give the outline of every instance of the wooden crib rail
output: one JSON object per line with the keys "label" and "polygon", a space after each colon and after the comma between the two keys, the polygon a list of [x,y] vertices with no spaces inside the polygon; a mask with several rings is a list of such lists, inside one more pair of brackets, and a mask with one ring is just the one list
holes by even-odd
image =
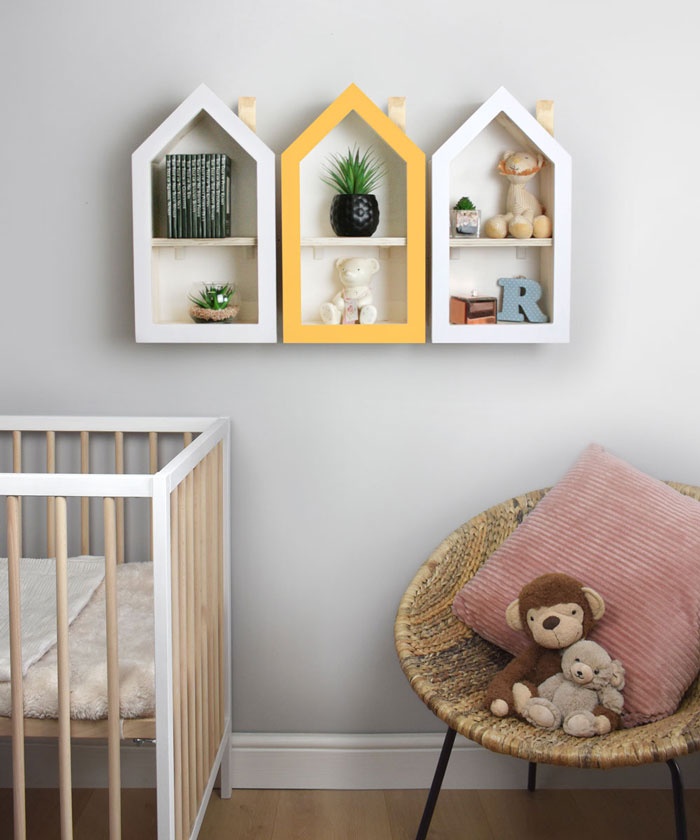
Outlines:
{"label": "wooden crib rail", "polygon": [[0,496],[17,496],[54,497],[61,495],[68,497],[94,497],[147,498],[153,496],[153,477],[148,475],[132,474],[117,475],[109,474],[100,474],[84,475],[72,473],[0,473]]}
{"label": "wooden crib rail", "polygon": [[104,509],[105,600],[106,618],[107,658],[108,708],[108,767],[110,839],[117,840],[121,837],[121,788],[120,765],[120,701],[116,577],[117,553],[117,530],[115,500],[111,498],[105,498],[103,503]]}
{"label": "wooden crib rail", "polygon": [[[22,432],[13,429],[12,436],[12,442],[13,452],[12,456],[13,464],[13,474],[22,473]],[[18,525],[19,556],[22,557],[22,502],[21,498],[17,501],[18,507],[17,515]]]}
{"label": "wooden crib rail", "polygon": [[223,420],[227,422],[226,418],[208,417],[142,417],[138,418],[114,416],[110,417],[90,416],[22,416],[0,415],[0,431],[24,431],[45,432],[50,429],[56,432],[125,432],[200,433],[206,431],[214,424]]}
{"label": "wooden crib rail", "polygon": [[[116,534],[117,556],[117,563],[122,564],[125,559],[125,510],[123,498],[116,498]],[[118,430],[115,434],[115,473],[119,475],[124,474],[124,433]]]}
{"label": "wooden crib rail", "polygon": [[[81,499],[81,554],[86,555],[90,555],[89,516],[89,497],[83,496]],[[85,431],[80,431],[80,472],[84,475],[90,473],[89,456],[89,432]]]}
{"label": "wooden crib rail", "polygon": [[[47,497],[47,511],[46,518],[47,526],[46,530],[47,538],[47,554],[50,558],[55,556],[55,496],[51,495]],[[55,431],[46,431],[46,470],[47,474],[55,474],[56,461],[55,454]]]}
{"label": "wooden crib rail", "polygon": [[65,497],[58,497],[55,502],[56,587],[57,640],[58,680],[58,709],[59,731],[58,739],[59,759],[59,777],[61,840],[71,840],[73,835],[70,722],[70,665],[68,636],[67,549],[67,512]]}

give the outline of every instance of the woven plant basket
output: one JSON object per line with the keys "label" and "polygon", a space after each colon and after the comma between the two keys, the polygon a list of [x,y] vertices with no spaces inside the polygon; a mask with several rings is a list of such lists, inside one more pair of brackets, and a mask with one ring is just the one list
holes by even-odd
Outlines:
{"label": "woven plant basket", "polygon": [[[561,729],[553,732],[537,728],[511,717],[499,719],[484,709],[484,693],[490,678],[510,660],[510,655],[481,638],[451,613],[454,596],[545,495],[546,490],[539,490],[509,500],[478,515],[449,535],[421,567],[402,598],[395,623],[395,644],[402,668],[413,689],[428,707],[453,730],[491,750],[535,762],[587,768],[608,768],[664,761],[695,751],[700,747],[700,676],[689,688],[677,712],[661,721],[585,739],[568,736]],[[700,488],[668,482],[675,489],[700,501]]]}

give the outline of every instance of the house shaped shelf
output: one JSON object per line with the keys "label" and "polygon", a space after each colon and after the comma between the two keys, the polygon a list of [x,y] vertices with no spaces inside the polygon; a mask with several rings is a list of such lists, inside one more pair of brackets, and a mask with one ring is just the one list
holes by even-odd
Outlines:
{"label": "house shaped shelf", "polygon": [[[505,88],[500,88],[434,153],[431,163],[432,185],[432,341],[440,343],[516,343],[569,342],[571,239],[571,158],[547,130]],[[457,237],[451,233],[451,210],[462,195],[469,196],[482,212],[482,227],[488,218],[504,212],[508,183],[496,170],[502,154],[510,149],[542,153],[546,165],[525,187],[540,199],[553,223],[552,239],[500,239]],[[468,297],[472,295],[499,297],[498,278],[522,276],[539,282],[543,292],[539,304],[549,323],[450,324],[449,296]]]}
{"label": "house shaped shelf", "polygon": [[[283,152],[281,159],[284,342],[298,343],[421,343],[425,341],[425,158],[423,152],[355,84],[350,86]],[[334,191],[320,180],[330,154],[344,153],[356,144],[363,153],[369,146],[385,167],[384,180],[375,192],[380,208],[379,226],[372,237],[337,237],[330,224],[330,208]],[[331,300],[340,290],[335,260],[348,257],[375,257],[380,265],[372,280],[372,292],[378,316],[375,324],[330,325],[320,322],[320,304]]]}
{"label": "house shaped shelf", "polygon": [[[273,153],[240,118],[205,86],[201,84],[148,138],[132,155],[134,271],[136,341],[141,342],[276,342],[276,323],[275,159]],[[189,239],[167,237],[167,214],[165,168],[166,154],[223,153],[231,159],[231,235],[225,238]],[[227,284],[234,284],[240,297],[240,310],[235,321],[229,324],[196,324],[189,317],[189,296],[204,284]]]}

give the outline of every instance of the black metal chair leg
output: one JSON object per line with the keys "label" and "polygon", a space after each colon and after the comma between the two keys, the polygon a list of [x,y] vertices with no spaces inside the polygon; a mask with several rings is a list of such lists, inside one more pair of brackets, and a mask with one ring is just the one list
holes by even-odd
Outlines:
{"label": "black metal chair leg", "polygon": [[433,814],[437,801],[456,735],[456,731],[448,727],[432,783],[415,840],[425,840],[427,835]]}
{"label": "black metal chair leg", "polygon": [[536,786],[537,764],[534,762],[529,762],[528,773],[528,784],[527,782],[528,791],[533,792],[536,790]]}
{"label": "black metal chair leg", "polygon": [[674,759],[666,761],[671,773],[676,831],[676,840],[687,840],[687,828],[684,801],[684,792],[682,778],[677,762]]}

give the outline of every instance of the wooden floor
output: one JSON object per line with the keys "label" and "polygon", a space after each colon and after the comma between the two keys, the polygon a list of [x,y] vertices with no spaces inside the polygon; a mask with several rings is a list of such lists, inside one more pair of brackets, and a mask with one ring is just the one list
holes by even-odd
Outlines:
{"label": "wooden floor", "polygon": [[[442,791],[434,817],[428,840],[592,840],[633,840],[674,840],[674,827],[671,791],[541,791],[531,794],[526,791]],[[214,791],[200,835],[201,840],[414,840],[425,798],[425,791],[273,791],[235,790],[230,800],[221,800]],[[74,792],[75,840],[108,840],[106,790],[79,790]],[[155,840],[155,790],[126,790],[123,794],[123,840]],[[51,790],[28,790],[28,840],[59,840],[57,791]],[[700,837],[700,790],[686,791],[689,840]],[[0,789],[0,838],[12,837],[12,791]]]}

